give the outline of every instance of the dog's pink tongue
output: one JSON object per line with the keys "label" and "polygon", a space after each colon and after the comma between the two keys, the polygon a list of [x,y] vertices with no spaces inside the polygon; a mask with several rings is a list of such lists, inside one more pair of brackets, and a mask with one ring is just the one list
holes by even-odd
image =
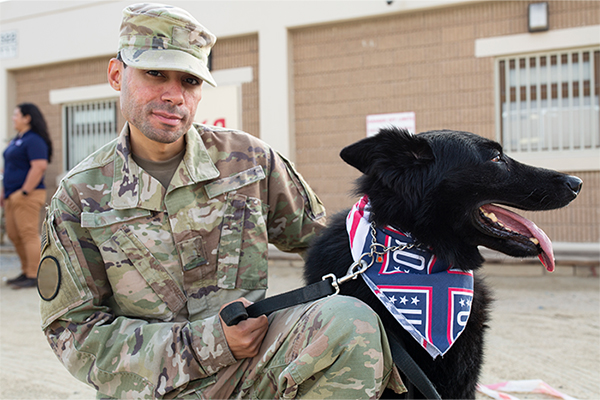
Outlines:
{"label": "dog's pink tongue", "polygon": [[539,259],[548,271],[551,272],[555,270],[555,263],[553,250],[551,241],[544,231],[539,228],[531,221],[515,213],[503,208],[489,204],[481,207],[486,213],[493,213],[504,226],[507,229],[517,232],[522,235],[532,238],[536,238],[539,242],[542,251],[539,255]]}

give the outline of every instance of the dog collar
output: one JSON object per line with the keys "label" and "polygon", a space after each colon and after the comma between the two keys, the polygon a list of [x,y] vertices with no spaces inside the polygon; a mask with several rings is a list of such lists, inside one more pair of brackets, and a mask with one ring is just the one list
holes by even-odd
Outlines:
{"label": "dog collar", "polygon": [[[413,247],[387,252],[381,257],[376,257],[371,267],[361,275],[367,285],[400,324],[433,358],[446,353],[463,331],[469,318],[473,296],[473,275],[471,270],[467,272],[454,268],[450,264],[438,259],[429,248]],[[369,254],[372,238],[369,199],[366,195],[352,207],[346,222],[353,259],[357,261]],[[375,241],[387,248],[416,243],[410,234],[389,226],[381,228],[375,227]]]}

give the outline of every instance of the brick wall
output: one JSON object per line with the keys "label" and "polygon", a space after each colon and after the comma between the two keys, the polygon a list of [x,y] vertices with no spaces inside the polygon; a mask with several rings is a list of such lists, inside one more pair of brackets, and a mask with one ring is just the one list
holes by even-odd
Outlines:
{"label": "brick wall", "polygon": [[[341,161],[338,155],[342,147],[366,136],[366,115],[373,114],[415,111],[417,132],[443,128],[470,131],[489,138],[495,139],[494,88],[494,58],[475,58],[474,43],[478,38],[527,33],[527,1],[495,1],[388,16],[380,18],[301,28],[291,32],[293,47],[293,81],[295,93],[296,165],[324,202],[330,214],[349,206],[356,200],[351,193],[352,181],[360,174]],[[537,214],[534,219],[556,241],[596,242],[600,240],[598,201],[600,172],[577,173],[585,181],[582,195],[568,209]],[[550,1],[549,6],[549,21],[551,30],[600,24],[600,1]]]}

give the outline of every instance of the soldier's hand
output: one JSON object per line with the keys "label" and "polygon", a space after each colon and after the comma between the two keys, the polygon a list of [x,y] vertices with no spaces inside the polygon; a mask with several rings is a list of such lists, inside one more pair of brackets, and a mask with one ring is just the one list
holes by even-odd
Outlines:
{"label": "soldier's hand", "polygon": [[[258,354],[260,347],[268,329],[268,318],[263,315],[257,318],[249,318],[233,326],[227,326],[221,318],[221,323],[229,347],[235,358],[239,360],[256,356]],[[253,303],[243,297],[236,301],[242,302],[246,308]],[[220,308],[222,309],[230,303],[226,303]]]}

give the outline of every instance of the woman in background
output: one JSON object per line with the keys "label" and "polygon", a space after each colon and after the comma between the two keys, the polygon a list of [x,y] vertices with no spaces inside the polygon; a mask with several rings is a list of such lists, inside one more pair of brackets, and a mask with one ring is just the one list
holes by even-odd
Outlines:
{"label": "woman in background", "polygon": [[6,230],[8,237],[13,243],[21,263],[22,274],[6,282],[15,288],[23,288],[36,287],[37,281],[37,271],[40,260],[40,244],[39,219],[41,210],[46,201],[46,191],[43,178],[52,154],[52,146],[45,119],[36,105],[29,103],[22,103],[15,108],[12,119],[17,135],[11,141],[4,152],[4,166],[3,189],[0,199],[0,205],[4,207]]}

